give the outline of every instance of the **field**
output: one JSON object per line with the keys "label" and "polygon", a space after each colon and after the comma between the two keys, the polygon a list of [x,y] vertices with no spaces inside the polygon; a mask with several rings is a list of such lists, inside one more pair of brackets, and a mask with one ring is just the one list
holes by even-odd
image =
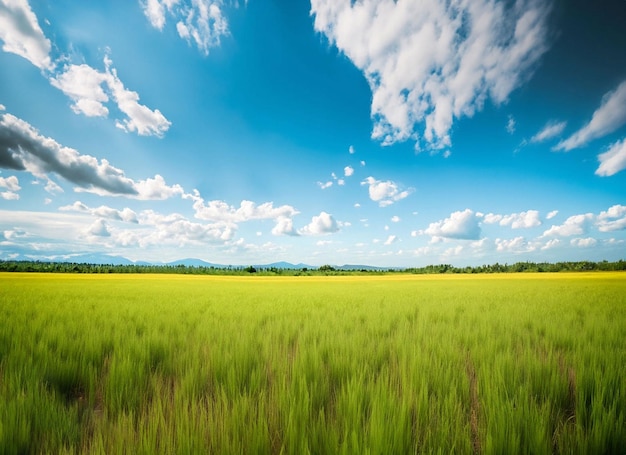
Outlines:
{"label": "field", "polygon": [[302,454],[513,453],[626,453],[626,273],[611,273],[348,277],[213,277],[169,275],[73,275],[0,273],[0,453],[130,453]]}

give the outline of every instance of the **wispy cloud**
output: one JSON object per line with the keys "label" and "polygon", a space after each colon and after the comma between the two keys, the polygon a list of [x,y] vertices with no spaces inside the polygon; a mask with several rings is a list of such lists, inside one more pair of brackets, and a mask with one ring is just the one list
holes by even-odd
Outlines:
{"label": "wispy cloud", "polygon": [[39,24],[36,16],[32,10],[27,0],[2,0],[0,3],[0,38],[3,42],[2,50],[11,53],[18,55],[28,60],[35,66],[43,70],[51,70],[52,64],[49,55],[51,48],[51,43],[45,36]]}
{"label": "wispy cloud", "polygon": [[380,181],[369,175],[365,180],[361,182],[361,185],[367,185],[370,199],[378,203],[382,207],[388,206],[411,195],[412,189],[402,190],[400,188],[395,182],[389,180],[387,181]]}
{"label": "wispy cloud", "polygon": [[184,193],[180,185],[168,186],[162,177],[157,175],[152,179],[137,181],[128,178],[122,170],[113,166],[106,159],[100,160],[92,156],[80,154],[77,150],[63,146],[51,138],[43,136],[30,124],[8,113],[0,114],[0,167],[18,170],[25,170],[39,178],[48,180],[48,185],[60,189],[57,184],[51,181],[50,176],[59,176],[76,186],[75,190],[89,192],[103,195],[124,196],[139,199],[164,199]]}
{"label": "wispy cloud", "polygon": [[176,29],[180,37],[190,43],[194,43],[205,56],[209,54],[210,49],[220,45],[221,38],[229,33],[228,22],[223,13],[222,8],[223,2],[219,0],[140,0],[140,4],[146,16],[154,28],[162,30],[166,23],[168,16],[172,17],[176,24]]}
{"label": "wispy cloud", "polygon": [[374,122],[372,137],[388,144],[409,139],[425,141],[429,148],[443,148],[450,145],[450,130],[455,119],[472,116],[489,99],[498,104],[505,102],[511,92],[529,77],[539,59],[548,48],[546,34],[549,3],[541,0],[519,0],[515,3],[478,0],[470,2],[367,0],[356,2],[348,0],[311,0],[311,9],[315,30],[322,33],[364,73],[372,90],[371,116]]}
{"label": "wispy cloud", "polygon": [[509,115],[506,127],[506,131],[510,134],[511,134],[515,133],[516,129],[516,123],[515,118],[511,115]]}
{"label": "wispy cloud", "polygon": [[568,122],[563,121],[559,122],[555,121],[549,121],[545,126],[530,139],[530,143],[540,143],[558,136],[563,132]]}
{"label": "wispy cloud", "polygon": [[626,137],[620,141],[616,142],[610,146],[607,151],[598,155],[599,166],[595,172],[596,175],[601,176],[611,176],[621,171],[626,168]]}
{"label": "wispy cloud", "polygon": [[137,215],[134,211],[127,207],[121,210],[119,210],[103,205],[96,208],[91,208],[79,201],[72,203],[74,204],[59,207],[59,211],[66,211],[83,213],[87,213],[100,218],[104,218],[118,221],[122,221],[132,223],[138,223],[138,219]]}
{"label": "wispy cloud", "polygon": [[600,107],[594,112],[590,121],[584,126],[573,134],[568,138],[558,143],[554,148],[556,150],[568,151],[582,146],[594,139],[602,137],[616,130],[626,123],[626,81],[624,81],[614,90],[604,95]]}

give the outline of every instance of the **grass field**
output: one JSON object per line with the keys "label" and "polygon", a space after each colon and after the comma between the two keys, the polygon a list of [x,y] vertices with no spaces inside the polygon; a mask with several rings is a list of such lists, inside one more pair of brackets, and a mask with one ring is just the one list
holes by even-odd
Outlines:
{"label": "grass field", "polygon": [[130,453],[302,454],[513,453],[626,453],[626,273],[347,277],[237,277],[22,274],[0,274],[0,453]]}

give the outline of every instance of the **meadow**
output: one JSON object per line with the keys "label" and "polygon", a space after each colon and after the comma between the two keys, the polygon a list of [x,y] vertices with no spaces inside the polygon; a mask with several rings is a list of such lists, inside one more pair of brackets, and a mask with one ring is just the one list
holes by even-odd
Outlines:
{"label": "meadow", "polygon": [[511,453],[626,453],[626,273],[588,273],[473,275],[401,275],[358,277],[230,277],[167,275],[0,274],[0,453],[123,453],[308,454]]}

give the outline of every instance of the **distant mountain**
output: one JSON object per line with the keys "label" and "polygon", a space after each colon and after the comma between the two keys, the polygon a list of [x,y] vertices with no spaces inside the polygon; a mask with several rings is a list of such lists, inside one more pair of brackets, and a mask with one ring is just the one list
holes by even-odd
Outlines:
{"label": "distant mountain", "polygon": [[[211,263],[200,259],[194,258],[187,258],[165,263],[162,265],[175,266],[179,266],[181,265],[189,267],[211,267],[222,268],[227,266]],[[156,265],[158,264],[153,264]]]}

